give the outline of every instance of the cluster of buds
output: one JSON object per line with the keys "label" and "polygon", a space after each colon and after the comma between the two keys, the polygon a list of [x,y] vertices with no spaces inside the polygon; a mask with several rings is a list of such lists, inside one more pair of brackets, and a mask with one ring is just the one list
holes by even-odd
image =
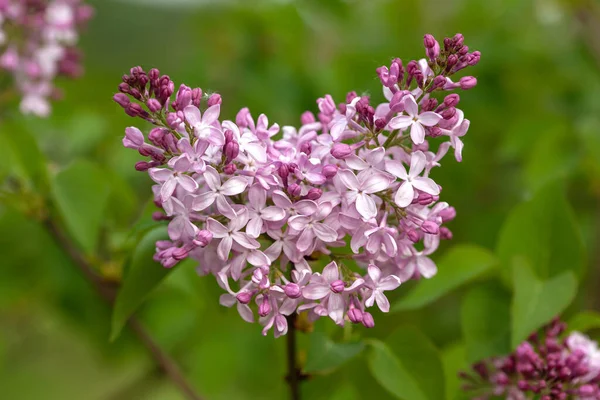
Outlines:
{"label": "cluster of buds", "polygon": [[21,112],[27,114],[31,113],[40,116],[47,116],[50,112],[49,99],[59,97],[60,93],[53,85],[54,78],[58,76],[76,77],[81,74],[80,55],[76,47],[78,36],[77,30],[91,18],[93,10],[90,6],[81,4],[81,0],[0,0],[0,68],[10,73],[14,80],[16,88],[22,97],[20,105]]}
{"label": "cluster of buds", "polygon": [[[449,77],[468,59],[471,66],[479,59],[479,53],[468,53],[461,34],[454,37],[443,52],[430,51],[431,36],[425,36],[426,51],[436,57],[409,62],[406,74],[399,59],[394,60],[391,67],[378,68],[386,102],[373,106],[369,97],[350,92],[343,103],[337,105],[329,94],[317,100],[319,113],[304,112],[300,127],[272,125],[263,113],[255,120],[247,108],[241,109],[234,120],[220,120],[221,95],[203,95],[202,90],[181,85],[176,93],[172,80],[155,69],[146,72],[137,66],[124,78],[114,99],[130,116],[144,119],[155,125],[146,136],[136,127],[127,128],[123,144],[149,159],[136,163],[136,170],[147,171],[154,182],[154,201],[163,210],[154,214],[156,220],[167,220],[170,240],[158,242],[155,258],[168,268],[189,256],[199,262],[198,273],[213,274],[225,292],[220,298],[221,305],[235,306],[244,320],[252,322],[257,313],[265,335],[272,327],[276,337],[287,333],[286,315],[305,311],[312,320],[325,315],[340,325],[349,322],[373,328],[374,320],[368,309],[375,304],[385,313],[391,307],[384,292],[396,289],[405,280],[434,277],[438,269],[429,257],[437,248],[441,239],[451,239],[452,233],[444,224],[456,217],[455,209],[439,199],[441,188],[429,175],[452,146],[457,160],[461,161],[462,138],[470,124],[458,108],[459,94],[443,94],[449,90],[472,88],[476,78],[462,78],[456,85]],[[439,148],[432,150],[428,140],[438,137]]]}
{"label": "cluster of buds", "polygon": [[533,398],[543,400],[564,400],[568,399],[589,400],[600,400],[600,350],[597,343],[581,333],[573,332],[561,339],[560,337],[567,325],[556,319],[543,328],[541,335],[533,334],[511,354],[505,357],[498,357],[479,362],[472,367],[472,374],[461,373],[461,377],[469,383],[464,384],[464,389],[474,394],[473,398],[482,400],[500,397],[512,400],[524,400]]}

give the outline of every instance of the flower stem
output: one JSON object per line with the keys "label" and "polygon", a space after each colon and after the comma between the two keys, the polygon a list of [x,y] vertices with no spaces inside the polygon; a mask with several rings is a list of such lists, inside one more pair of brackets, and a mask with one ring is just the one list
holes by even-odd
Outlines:
{"label": "flower stem", "polygon": [[288,331],[286,336],[287,342],[287,355],[288,373],[286,379],[290,389],[290,400],[300,400],[300,390],[301,372],[297,365],[296,332],[296,322],[297,314],[294,313],[287,317],[288,327]]}
{"label": "flower stem", "polygon": [[[98,274],[69,238],[55,221],[49,217],[41,221],[49,233],[56,242],[67,254],[89,282],[93,285],[100,297],[106,301],[112,306],[115,300],[118,288],[116,283],[106,280]],[[202,400],[191,385],[186,379],[176,362],[154,340],[144,326],[135,317],[131,317],[128,322],[129,327],[148,351],[161,370],[181,391],[188,400]]]}

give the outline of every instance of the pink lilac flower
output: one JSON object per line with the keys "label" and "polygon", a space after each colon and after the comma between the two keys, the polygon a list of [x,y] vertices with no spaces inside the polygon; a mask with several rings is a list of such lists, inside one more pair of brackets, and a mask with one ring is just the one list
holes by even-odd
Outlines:
{"label": "pink lilac flower", "polygon": [[462,372],[459,376],[466,381],[462,390],[476,392],[479,399],[489,399],[503,397],[510,399],[522,399],[537,398],[541,400],[566,399],[583,400],[600,400],[600,351],[597,343],[582,333],[574,331],[565,337],[560,336],[566,329],[567,325],[556,318],[539,332],[533,334],[512,353],[506,356],[492,358],[480,361],[474,364],[470,373]]}
{"label": "pink lilac flower", "polygon": [[[424,41],[427,59],[412,60],[405,64],[399,59],[377,70],[385,98],[382,102],[350,92],[338,106],[330,94],[317,100],[318,115],[308,111],[301,115],[298,127],[274,124],[262,113],[255,121],[248,108],[242,108],[232,120],[221,120],[222,97],[218,94],[204,95],[202,89],[176,84],[156,69],[133,68],[124,76],[114,100],[129,115],[154,125],[147,134],[134,127],[127,127],[122,144],[146,158],[135,165],[136,170],[147,172],[155,184],[152,188],[155,204],[163,211],[155,213],[156,222],[168,224],[169,240],[157,241],[155,259],[169,269],[185,258],[197,260],[199,275],[213,274],[224,291],[219,303],[236,308],[244,321],[261,323],[264,335],[272,331],[276,337],[287,333],[287,317],[295,313],[306,313],[310,321],[327,316],[340,326],[346,323],[375,327],[374,315],[366,309],[375,305],[384,313],[390,309],[387,293],[409,279],[432,278],[438,271],[432,256],[440,241],[453,238],[447,224],[457,216],[454,208],[440,199],[440,188],[432,178],[451,146],[459,161],[468,122],[458,107],[459,97],[448,90],[472,88],[474,79],[451,81],[452,74],[477,63],[481,54],[468,51],[461,35],[446,39],[443,48],[428,35]],[[0,62],[11,66],[12,53],[7,52]]]}
{"label": "pink lilac flower", "polygon": [[76,46],[78,38],[78,30],[82,28],[93,15],[93,8],[79,0],[0,0],[0,67],[12,76],[15,86],[21,97],[20,109],[22,113],[45,117],[51,113],[50,99],[58,97],[58,89],[53,86],[54,79],[61,76],[75,78],[82,74],[81,58]]}

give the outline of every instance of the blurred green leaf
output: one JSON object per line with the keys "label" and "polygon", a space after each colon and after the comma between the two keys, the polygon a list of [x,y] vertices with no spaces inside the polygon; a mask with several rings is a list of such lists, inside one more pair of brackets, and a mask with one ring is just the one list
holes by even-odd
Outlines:
{"label": "blurred green leaf", "polygon": [[143,302],[151,291],[174,269],[172,268],[166,268],[152,259],[155,252],[155,244],[157,240],[162,240],[168,238],[166,227],[160,226],[147,233],[140,242],[134,252],[130,261],[127,274],[124,279],[116,300],[113,311],[111,334],[111,340],[115,340],[118,336],[127,320],[133,313]]}
{"label": "blurred green leaf", "polygon": [[396,397],[403,400],[429,400],[409,371],[410,371],[410,364],[407,366],[403,365],[386,344],[377,340],[369,340],[370,349],[368,355],[368,366],[371,373],[381,386]]}
{"label": "blurred green leaf", "polygon": [[511,297],[509,293],[497,283],[487,283],[473,288],[463,297],[461,309],[461,322],[466,351],[466,359],[472,363],[487,357],[510,353],[510,305]]}
{"label": "blurred green leaf", "polygon": [[307,356],[307,360],[304,369],[307,373],[322,372],[329,372],[334,370],[346,362],[360,353],[364,348],[364,342],[348,343],[336,343],[323,333],[319,332],[315,332],[310,335],[310,344]]}
{"label": "blurred green leaf", "polygon": [[87,254],[94,254],[97,248],[100,231],[103,222],[105,209],[110,192],[110,184],[103,170],[93,163],[83,160],[77,160],[65,169],[61,171],[52,179],[52,193],[57,207],[72,238],[76,240]]}
{"label": "blurred green leaf", "polygon": [[456,343],[444,348],[441,352],[441,358],[444,370],[446,393],[446,400],[460,400],[467,399],[467,395],[461,388],[462,381],[457,374],[461,371],[468,371],[469,366],[466,360],[466,349],[464,344],[460,343]]}
{"label": "blurred green leaf", "polygon": [[565,197],[562,185],[554,183],[545,186],[536,193],[533,198],[515,207],[508,216],[501,230],[497,246],[497,253],[501,260],[503,277],[506,282],[510,282],[511,265],[516,257],[524,257],[540,278],[546,278],[553,277],[567,270],[573,271],[576,276],[582,276],[584,267],[584,251],[582,239],[575,222],[572,211]]}
{"label": "blurred green leaf", "polygon": [[566,271],[552,278],[543,280],[535,276],[533,271],[525,259],[519,259],[514,263],[513,272],[513,281],[514,291],[511,309],[512,321],[511,325],[512,331],[511,340],[512,348],[515,348],[532,333],[565,310],[576,295],[578,283],[576,278],[572,271]]}
{"label": "blurred green leaf", "polygon": [[600,328],[600,313],[593,311],[582,311],[571,318],[567,322],[567,327],[568,331],[574,331],[585,332],[594,329]]}
{"label": "blurred green leaf", "polygon": [[490,251],[484,248],[474,245],[459,245],[454,247],[441,258],[438,263],[438,273],[435,279],[425,280],[421,282],[396,304],[392,307],[392,311],[396,311],[417,309],[430,304],[444,295],[472,280],[482,275],[496,265],[498,261]]}
{"label": "blurred green leaf", "polygon": [[[25,131],[16,129],[9,123],[7,127],[6,124],[0,132],[0,141],[3,157],[1,173],[4,175],[10,171],[22,179],[29,181],[42,193],[47,189],[48,177],[46,162],[46,158],[40,150],[35,138]],[[2,121],[4,125],[7,121]]]}
{"label": "blurred green leaf", "polygon": [[439,353],[435,346],[420,331],[412,327],[401,327],[388,337],[385,344],[374,340],[369,341],[371,348],[368,358],[369,369],[377,381],[392,394],[401,399],[408,400],[431,400],[444,398],[445,394],[444,375]]}

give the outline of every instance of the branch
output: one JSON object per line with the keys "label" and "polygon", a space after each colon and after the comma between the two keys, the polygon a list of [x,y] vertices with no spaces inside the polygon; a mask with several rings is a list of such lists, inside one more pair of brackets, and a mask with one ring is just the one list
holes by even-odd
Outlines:
{"label": "branch", "polygon": [[288,372],[286,380],[290,388],[290,400],[300,400],[300,390],[301,372],[297,365],[296,338],[296,314],[294,313],[287,317],[288,331],[286,337],[287,343],[287,356]]}
{"label": "branch", "polygon": [[[118,289],[118,285],[114,282],[108,281],[98,274],[95,271],[86,259],[57,224],[50,218],[46,218],[43,222],[43,224],[57,243],[69,256],[85,277],[94,287],[100,296],[112,306],[115,301]],[[153,339],[149,333],[136,317],[131,317],[128,322],[128,325],[151,355],[164,374],[191,400],[202,400],[186,379],[177,364]]]}

